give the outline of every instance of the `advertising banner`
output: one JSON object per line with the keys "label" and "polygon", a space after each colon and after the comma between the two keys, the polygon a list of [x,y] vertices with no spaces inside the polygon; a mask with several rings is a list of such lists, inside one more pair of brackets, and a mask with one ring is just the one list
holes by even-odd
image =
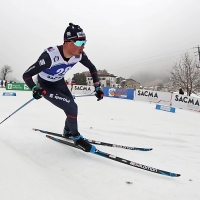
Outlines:
{"label": "advertising banner", "polygon": [[192,110],[200,112],[200,98],[196,98],[194,97],[181,95],[177,94],[173,94],[172,101],[172,105],[177,108],[180,108]]}
{"label": "advertising banner", "polygon": [[94,93],[95,88],[94,87],[94,86],[79,85],[73,85],[71,89],[71,85],[68,85],[68,87],[70,90],[72,94],[90,94]]}
{"label": "advertising banner", "polygon": [[135,99],[133,100],[144,101],[156,103],[161,103],[166,105],[170,105],[172,96],[172,94],[168,92],[163,92],[148,90],[144,90],[136,89],[135,94]]}
{"label": "advertising banner", "polygon": [[16,92],[3,92],[2,96],[16,96]]}
{"label": "advertising banner", "polygon": [[7,83],[6,86],[6,90],[19,90],[26,91],[30,91],[29,87],[24,83]]}
{"label": "advertising banner", "polygon": [[179,108],[192,110],[200,112],[200,98],[191,97],[174,93],[165,92],[146,90],[141,90],[137,89],[135,92],[135,100],[141,101],[145,101],[149,102],[158,103],[165,105],[172,106],[176,108]]}
{"label": "advertising banner", "polygon": [[156,109],[169,112],[175,113],[175,110],[177,110],[173,107],[167,105],[157,104],[156,105]]}
{"label": "advertising banner", "polygon": [[134,98],[134,90],[132,89],[120,88],[116,88],[104,87],[103,90],[105,96],[108,97],[119,98],[124,99],[128,99],[133,100]]}

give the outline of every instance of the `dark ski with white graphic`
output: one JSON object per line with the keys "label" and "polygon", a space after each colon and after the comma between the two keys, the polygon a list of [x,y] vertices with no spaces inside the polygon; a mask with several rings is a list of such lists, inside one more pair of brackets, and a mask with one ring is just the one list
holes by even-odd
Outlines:
{"label": "dark ski with white graphic", "polygon": [[[141,164],[122,158],[116,156],[96,149],[94,152],[89,152],[97,155],[98,155],[105,158],[119,162],[130,166],[134,167],[151,172],[156,173],[162,175],[173,177],[177,177],[182,176],[179,174],[170,172],[162,170],[152,167],[151,167]],[[53,137],[49,135],[46,135],[46,137],[53,140],[58,142],[75,148],[80,149],[80,148],[75,145],[74,144],[64,140],[62,140],[58,138]]]}
{"label": "dark ski with white graphic", "polygon": [[[89,143],[99,145],[111,147],[120,148],[130,150],[146,151],[150,151],[153,149],[151,148],[144,148],[136,147],[132,147],[121,145],[114,144],[110,143],[103,142],[89,139],[86,139]],[[43,133],[59,137],[61,137],[67,139],[60,134],[44,130],[33,128],[34,131],[39,131]]]}

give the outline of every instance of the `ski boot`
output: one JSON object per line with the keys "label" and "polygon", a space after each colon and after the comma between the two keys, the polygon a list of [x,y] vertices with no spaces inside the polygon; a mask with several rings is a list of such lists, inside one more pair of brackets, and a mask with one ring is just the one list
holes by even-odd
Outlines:
{"label": "ski boot", "polygon": [[66,138],[66,139],[70,139],[70,137],[72,137],[71,131],[67,130],[64,128],[62,136]]}
{"label": "ski boot", "polygon": [[94,153],[96,149],[96,148],[95,146],[90,144],[86,139],[84,139],[82,135],[77,135],[79,136],[72,136],[69,138],[73,140],[75,145],[77,146],[82,150],[86,152],[90,152]]}

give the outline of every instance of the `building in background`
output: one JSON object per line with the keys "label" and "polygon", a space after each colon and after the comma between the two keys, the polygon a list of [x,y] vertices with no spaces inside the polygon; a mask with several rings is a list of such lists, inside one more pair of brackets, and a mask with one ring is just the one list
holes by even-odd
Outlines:
{"label": "building in background", "polygon": [[[140,87],[140,83],[132,79],[126,79],[122,77],[118,77],[113,74],[107,72],[107,70],[103,69],[105,70],[98,70],[98,74],[102,87],[117,87],[130,88],[139,89]],[[86,71],[87,72],[82,72],[86,77],[87,84],[88,86],[92,86],[93,84],[93,80],[91,76],[90,72]]]}
{"label": "building in background", "polygon": [[139,83],[136,81],[132,79],[126,79],[122,81],[121,84],[122,87],[127,88],[140,89],[140,83]]}
{"label": "building in background", "polygon": [[[101,83],[102,87],[116,87],[116,76],[113,76],[115,75],[109,73],[105,70],[98,70],[98,73],[99,79]],[[90,72],[86,71],[88,72],[83,72],[81,73],[85,74],[87,83],[88,86],[92,86],[93,84],[93,80],[90,74]]]}

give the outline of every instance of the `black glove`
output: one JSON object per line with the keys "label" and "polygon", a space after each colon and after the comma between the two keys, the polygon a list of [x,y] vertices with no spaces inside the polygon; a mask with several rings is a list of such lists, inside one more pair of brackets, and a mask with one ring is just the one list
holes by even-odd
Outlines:
{"label": "black glove", "polygon": [[42,95],[46,94],[46,91],[40,87],[36,86],[35,87],[34,86],[32,90],[33,92],[33,96],[35,99],[39,99],[42,98]]}
{"label": "black glove", "polygon": [[96,94],[94,95],[97,97],[97,101],[101,100],[102,99],[103,99],[104,94],[101,88],[101,85],[100,84],[96,84],[94,85]]}

